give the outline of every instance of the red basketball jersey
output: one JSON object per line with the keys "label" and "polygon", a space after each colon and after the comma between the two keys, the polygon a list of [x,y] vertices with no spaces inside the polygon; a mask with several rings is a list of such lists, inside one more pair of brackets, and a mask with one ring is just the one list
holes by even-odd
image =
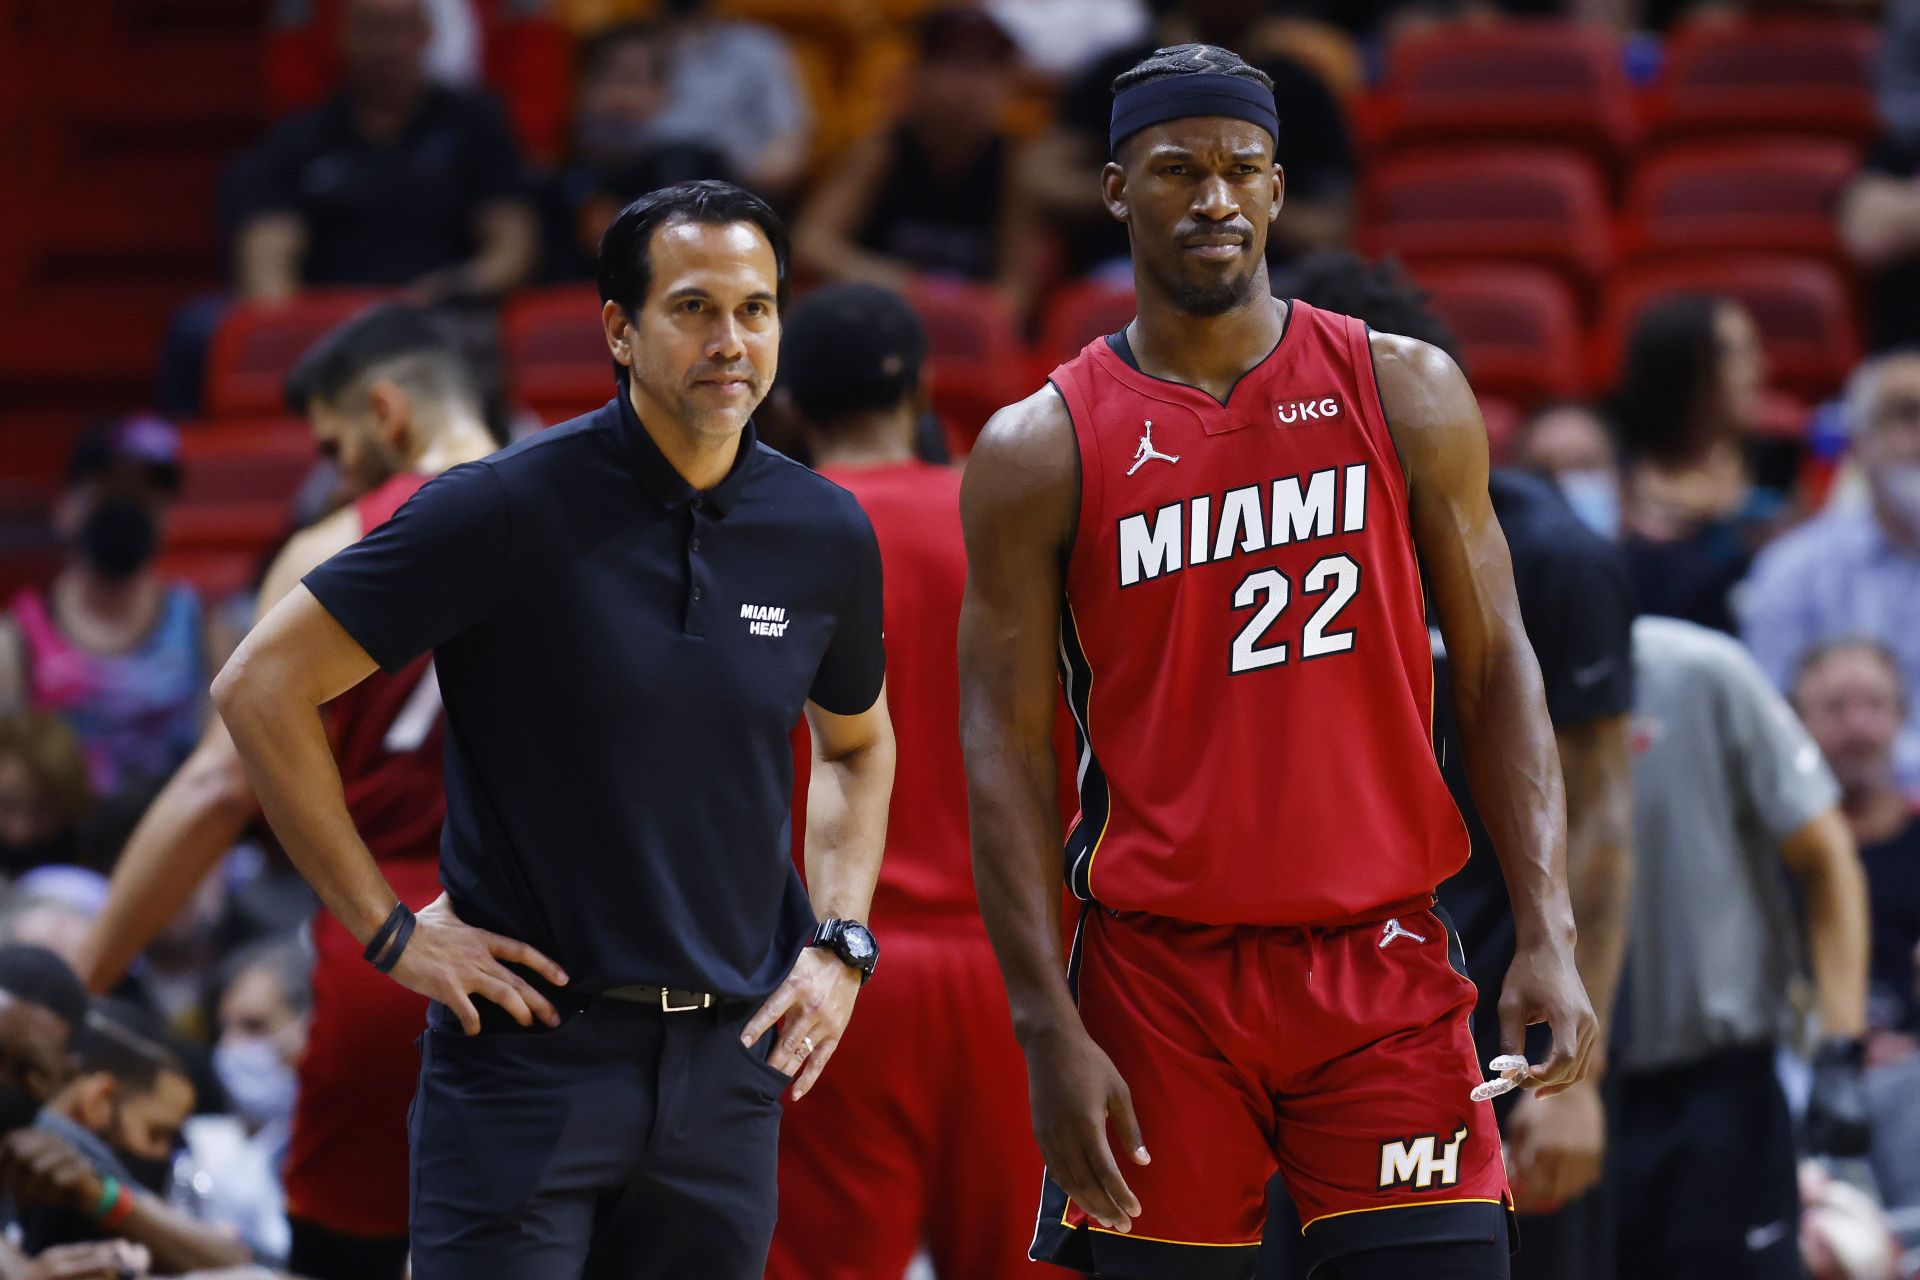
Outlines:
{"label": "red basketball jersey", "polygon": [[1467,858],[1468,839],[1431,749],[1433,666],[1402,471],[1385,422],[1363,323],[1294,302],[1281,342],[1234,386],[1224,406],[1203,391],[1139,373],[1100,338],[1050,376],[1072,415],[1081,463],[1081,509],[1068,571],[1060,640],[1062,679],[1078,726],[1081,815],[1067,839],[1067,873],[1073,892],[1108,906],[1210,924],[1301,924],[1338,921],[1426,897]]}
{"label": "red basketball jersey", "polygon": [[[445,815],[442,769],[443,715],[430,655],[424,655],[395,676],[377,672],[330,704],[327,714],[348,806],[355,825],[376,860],[423,859],[438,861],[440,831]],[[432,477],[404,472],[357,500],[363,536],[390,518]]]}

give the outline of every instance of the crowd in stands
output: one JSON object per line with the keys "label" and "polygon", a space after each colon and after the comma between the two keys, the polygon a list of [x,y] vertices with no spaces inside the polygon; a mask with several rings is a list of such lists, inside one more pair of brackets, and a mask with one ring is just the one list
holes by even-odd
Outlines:
{"label": "crowd in stands", "polygon": [[[262,566],[274,540],[333,507],[340,450],[235,497],[204,476],[310,448],[270,399],[306,342],[377,296],[443,309],[471,356],[497,438],[534,431],[611,395],[589,282],[602,230],[632,198],[689,178],[725,177],[764,194],[791,219],[797,285],[879,284],[912,300],[927,330],[930,374],[920,453],[960,461],[988,411],[1036,386],[1049,365],[1131,316],[1126,233],[1100,196],[1111,80],[1155,46],[1194,39],[1235,48],[1274,79],[1287,198],[1267,248],[1275,292],[1283,297],[1359,248],[1405,259],[1482,394],[1497,462],[1551,477],[1582,522],[1622,548],[1641,610],[1735,635],[1803,719],[1834,773],[1871,890],[1870,1063],[1885,1128],[1874,1158],[1882,1195],[1911,1246],[1920,1241],[1920,579],[1920,5],[1662,0],[982,0],[977,4],[734,5],[715,0],[551,0],[525,57],[558,47],[559,76],[502,74],[504,5],[478,0],[341,0],[300,6],[308,25],[279,31],[282,64],[321,50],[285,98],[299,103],[231,163],[219,196],[232,270],[222,293],[182,302],[157,373],[156,408],[103,424],[82,438],[47,515],[65,561],[0,612],[0,1051],[0,1166],[15,1229],[0,1247],[0,1279],[175,1274],[250,1276],[285,1262],[290,1232],[280,1181],[310,1000],[304,927],[314,904],[261,824],[252,826],[109,998],[91,1000],[74,974],[121,849],[158,791],[187,761],[208,722],[207,688],[249,607],[231,565]],[[1792,128],[1717,126],[1705,140],[1636,125],[1626,145],[1579,142],[1521,166],[1591,192],[1608,242],[1431,255],[1395,238],[1387,171],[1458,156],[1471,123],[1422,136],[1400,111],[1395,59],[1435,33],[1502,31],[1552,17],[1611,43],[1605,83],[1657,103],[1665,54],[1721,31],[1834,29],[1878,43],[1859,85],[1878,121],[1840,112],[1808,144],[1845,166],[1823,190],[1811,240],[1755,240],[1761,272],[1814,285],[1782,300],[1744,274],[1648,252],[1612,276],[1614,223],[1654,146],[1805,144]],[[783,387],[762,412],[762,437],[805,459],[808,441]],[[233,414],[222,379],[236,370],[266,375],[270,401]],[[545,358],[581,378],[533,404],[524,371]],[[1487,147],[1540,146],[1518,119],[1487,125]],[[1463,208],[1469,234],[1506,216],[1485,193]],[[579,314],[549,331],[530,320],[546,297]],[[1474,309],[1526,302],[1505,333]],[[1815,315],[1824,289],[1839,299],[1832,332]]]}

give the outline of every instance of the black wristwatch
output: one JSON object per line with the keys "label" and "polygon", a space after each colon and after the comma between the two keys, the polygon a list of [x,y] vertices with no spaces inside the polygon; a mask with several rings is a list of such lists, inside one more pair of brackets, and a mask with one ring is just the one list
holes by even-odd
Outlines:
{"label": "black wristwatch", "polygon": [[841,961],[860,972],[863,987],[872,976],[877,964],[879,950],[877,942],[870,930],[860,922],[830,917],[817,927],[808,945],[829,948]]}

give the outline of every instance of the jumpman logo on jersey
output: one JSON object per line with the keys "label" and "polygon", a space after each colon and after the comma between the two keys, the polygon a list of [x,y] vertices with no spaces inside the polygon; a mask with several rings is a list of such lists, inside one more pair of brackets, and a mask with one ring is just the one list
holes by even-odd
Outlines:
{"label": "jumpman logo on jersey", "polygon": [[1404,937],[1419,943],[1425,943],[1425,937],[1404,928],[1396,918],[1389,918],[1383,926],[1381,938],[1377,946],[1383,948],[1396,939]]}
{"label": "jumpman logo on jersey", "polygon": [[1179,461],[1179,456],[1165,454],[1156,450],[1151,441],[1151,420],[1144,422],[1144,431],[1137,448],[1132,465],[1126,474],[1130,476],[1139,470],[1147,461],[1157,459],[1173,465]]}

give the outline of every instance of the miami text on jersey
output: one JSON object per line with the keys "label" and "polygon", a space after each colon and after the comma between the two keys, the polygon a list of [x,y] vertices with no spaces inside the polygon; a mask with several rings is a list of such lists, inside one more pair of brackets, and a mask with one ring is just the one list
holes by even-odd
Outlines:
{"label": "miami text on jersey", "polygon": [[1197,565],[1257,552],[1275,546],[1359,532],[1365,529],[1368,464],[1359,462],[1232,489],[1220,495],[1215,523],[1215,494],[1201,494],[1163,505],[1151,513],[1137,511],[1118,520],[1119,583],[1123,588]]}

